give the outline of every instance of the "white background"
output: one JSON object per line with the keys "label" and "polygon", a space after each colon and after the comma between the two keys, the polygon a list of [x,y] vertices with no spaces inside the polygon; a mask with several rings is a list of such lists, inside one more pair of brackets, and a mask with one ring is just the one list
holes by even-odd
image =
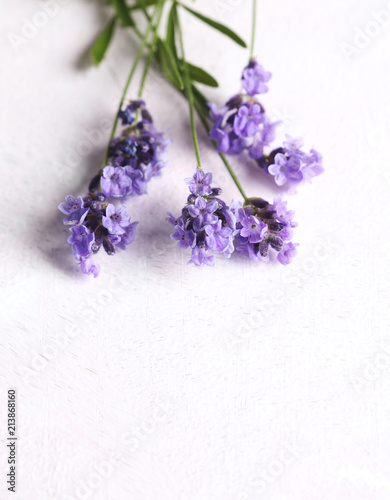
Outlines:
{"label": "white background", "polygon": [[[157,125],[173,139],[164,176],[151,182],[148,195],[128,201],[131,218],[140,222],[137,240],[126,251],[111,258],[99,253],[102,270],[98,279],[83,276],[73,261],[57,206],[66,194],[83,195],[92,174],[99,169],[114,112],[137,45],[131,34],[120,29],[100,69],[89,66],[87,49],[110,15],[99,1],[73,0],[59,4],[54,16],[21,42],[27,21],[42,23],[42,4],[34,1],[3,2],[1,7],[0,138],[2,203],[0,283],[2,288],[0,498],[34,499],[205,500],[387,500],[390,496],[390,406],[389,271],[390,155],[388,147],[390,100],[390,6],[383,0],[259,1],[257,56],[273,76],[263,102],[272,117],[285,120],[278,133],[304,137],[306,149],[314,146],[323,153],[326,173],[287,199],[296,212],[299,255],[291,266],[249,262],[237,255],[231,259],[217,258],[217,267],[200,269],[185,265],[189,257],[171,242],[164,212],[179,213],[188,193],[183,180],[195,169],[186,102],[154,72],[147,83],[146,98]],[[239,88],[239,79],[249,53],[183,12],[188,58],[211,72],[220,81],[220,89],[204,89],[210,99],[221,104]],[[18,388],[18,494],[6,492],[6,389]],[[227,24],[250,40],[250,0],[198,0],[195,8]],[[232,162],[250,195],[273,197],[279,189],[246,160],[234,158]],[[201,131],[201,151],[205,169],[213,172],[226,200],[241,198]],[[356,28],[370,31],[369,38],[356,38]],[[371,24],[380,9],[384,25]],[[92,130],[103,138],[91,147]],[[134,84],[128,97],[137,95]]]}

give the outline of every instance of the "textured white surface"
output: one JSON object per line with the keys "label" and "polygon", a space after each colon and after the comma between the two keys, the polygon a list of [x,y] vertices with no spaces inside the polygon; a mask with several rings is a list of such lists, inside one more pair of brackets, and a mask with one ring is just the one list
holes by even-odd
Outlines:
{"label": "textured white surface", "polygon": [[[101,161],[110,123],[134,52],[133,39],[121,31],[99,70],[87,66],[87,48],[108,17],[99,2],[75,0],[63,3],[54,17],[24,44],[14,47],[8,34],[21,34],[26,19],[30,21],[43,9],[39,3],[23,0],[2,5],[1,27],[0,120],[3,215],[0,235],[2,300],[1,369],[1,499],[11,497],[5,487],[5,447],[6,389],[14,385],[19,391],[18,499],[176,500],[387,500],[390,496],[390,425],[389,252],[390,174],[389,131],[390,26],[375,28],[373,12],[389,8],[385,1],[259,1],[257,54],[274,76],[263,102],[272,115],[288,121],[281,131],[305,137],[306,147],[314,146],[324,153],[326,174],[288,198],[299,222],[295,239],[301,243],[298,259],[291,266],[255,265],[240,258],[218,259],[216,268],[199,270],[185,265],[187,257],[170,242],[165,210],[178,213],[187,195],[183,180],[195,167],[185,102],[155,74],[148,82],[146,97],[158,125],[174,138],[165,175],[151,184],[148,195],[128,202],[133,220],[140,220],[138,238],[128,251],[110,259],[101,255],[102,273],[96,281],[83,276],[73,264],[57,205],[67,193],[81,194]],[[187,48],[191,60],[206,67],[221,82],[221,88],[207,91],[209,98],[221,103],[237,89],[247,52],[185,15]],[[221,20],[249,39],[250,0],[197,0],[197,9]],[[229,200],[239,194],[201,133],[202,158]],[[274,196],[276,188],[248,164],[233,161],[251,195]],[[339,44],[354,43],[355,27],[372,30],[367,46],[348,58]],[[105,135],[89,154],[72,158],[72,150],[83,149],[94,128]]]}

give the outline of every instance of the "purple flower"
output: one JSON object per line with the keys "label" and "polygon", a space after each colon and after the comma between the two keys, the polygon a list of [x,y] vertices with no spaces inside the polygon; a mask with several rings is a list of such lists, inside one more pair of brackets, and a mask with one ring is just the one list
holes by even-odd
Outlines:
{"label": "purple flower", "polygon": [[130,104],[126,107],[132,112],[130,113],[135,113],[138,109],[143,108],[144,108],[146,104],[144,100],[142,99],[137,99],[139,100],[134,100],[130,101]]}
{"label": "purple flower", "polygon": [[125,166],[124,170],[130,181],[131,186],[128,191],[128,194],[132,194],[141,195],[146,193],[147,189],[147,184],[144,179],[143,172],[130,166]]}
{"label": "purple flower", "polygon": [[279,252],[277,256],[277,260],[283,265],[287,265],[287,264],[291,263],[292,259],[297,255],[297,251],[296,248],[298,245],[291,242],[284,244],[281,251]]}
{"label": "purple flower", "polygon": [[202,267],[206,265],[213,267],[215,264],[215,260],[214,256],[211,256],[207,255],[207,251],[203,248],[202,247],[198,248],[193,248],[192,253],[191,259],[188,261],[187,265],[192,263],[197,267]]}
{"label": "purple flower", "polygon": [[295,216],[295,211],[287,209],[287,201],[283,201],[281,197],[279,196],[274,199],[273,207],[277,218],[285,223],[290,227],[296,227],[297,223],[293,220],[294,214]]}
{"label": "purple flower", "polygon": [[145,177],[146,181],[148,181],[153,177],[159,177],[161,174],[162,169],[165,165],[165,162],[161,161],[156,161],[158,162],[150,162],[147,167],[145,173]]}
{"label": "purple flower", "polygon": [[100,269],[100,265],[94,263],[93,259],[90,257],[85,259],[80,262],[81,270],[84,274],[89,275],[93,275],[94,279],[95,278],[99,275]]}
{"label": "purple flower", "polygon": [[289,244],[293,234],[293,229],[297,224],[293,220],[294,212],[287,209],[287,203],[282,201],[280,197],[277,197],[273,205],[262,199],[251,198],[249,206],[239,209],[237,226],[238,232],[236,239],[237,251],[247,255],[253,260],[267,262],[270,258],[270,251],[274,249],[277,253],[277,259],[283,264],[289,263],[296,252],[294,249],[297,245]]}
{"label": "purple flower", "polygon": [[171,224],[174,226],[179,225],[180,227],[184,227],[184,224],[183,217],[181,216],[177,218],[175,218],[170,212],[166,212],[168,216],[166,220]]}
{"label": "purple flower", "polygon": [[299,183],[303,180],[303,175],[301,171],[301,162],[300,158],[296,156],[292,156],[288,157],[282,153],[278,153],[275,157],[274,164],[271,164],[268,168],[268,173],[275,176],[275,181],[278,186],[283,186],[286,182]]}
{"label": "purple flower", "polygon": [[167,220],[175,227],[170,237],[179,242],[178,246],[183,249],[192,248],[192,256],[189,262],[199,267],[205,265],[214,266],[214,256],[209,255],[209,251],[224,254],[228,259],[234,250],[233,240],[236,233],[236,225],[237,221],[236,212],[241,205],[232,203],[231,207],[227,206],[225,202],[219,198],[222,189],[211,186],[212,175],[198,169],[192,178],[185,179],[191,193],[188,198],[180,217],[176,218],[169,212]]}
{"label": "purple flower", "polygon": [[102,216],[102,225],[112,234],[117,235],[121,235],[125,233],[125,229],[130,223],[130,218],[127,214],[127,208],[124,204],[116,208],[113,204],[109,204],[106,209],[106,216]]}
{"label": "purple flower", "polygon": [[210,173],[205,174],[202,170],[198,168],[192,178],[186,178],[185,181],[188,185],[189,189],[191,193],[197,196],[204,196],[211,195],[212,191],[210,186],[212,181],[212,174]]}
{"label": "purple flower", "polygon": [[303,145],[303,140],[300,138],[294,138],[288,134],[285,135],[285,140],[283,143],[284,148],[289,152],[293,152],[298,155],[303,155],[303,152],[299,150]]}
{"label": "purple flower", "polygon": [[322,155],[314,149],[310,149],[310,154],[304,156],[303,161],[302,172],[304,180],[305,181],[311,182],[312,178],[323,173],[324,170],[322,164]]}
{"label": "purple flower", "polygon": [[[80,264],[81,270],[84,274],[91,275],[95,277],[99,274],[100,266],[94,263],[91,258],[92,254],[96,254],[103,247],[108,255],[114,255],[117,248],[124,249],[134,240],[137,223],[130,224],[130,219],[127,214],[125,205],[122,205],[117,208],[112,204],[107,204],[105,195],[102,193],[90,193],[81,200],[84,205],[84,209],[88,210],[88,216],[81,225],[70,227],[71,234],[68,239],[68,243],[71,245],[74,257]],[[67,202],[72,203],[72,199],[68,199]],[[76,202],[81,205],[80,198]]]}
{"label": "purple flower", "polygon": [[222,209],[222,214],[224,217],[226,221],[227,226],[234,230],[236,229],[236,224],[238,220],[238,212],[241,207],[242,207],[242,203],[240,202],[236,202],[232,201],[230,205],[230,206],[225,205]]}
{"label": "purple flower", "polygon": [[233,245],[230,245],[231,241],[231,237],[233,232],[231,228],[226,226],[222,227],[222,221],[220,218],[215,224],[211,225],[207,225],[205,228],[206,236],[206,240],[207,244],[211,251],[223,253],[229,248],[233,250],[229,253],[229,257],[234,249]]}
{"label": "purple flower", "polygon": [[75,226],[70,228],[71,234],[67,241],[71,245],[74,256],[78,261],[89,256],[92,252],[92,248],[95,240],[95,235],[84,225],[79,226]]}
{"label": "purple flower", "polygon": [[[293,185],[306,181],[311,182],[311,179],[323,172],[322,161],[322,156],[316,151],[313,148],[308,155],[301,150],[303,143],[302,139],[295,139],[286,134],[286,139],[283,144],[284,148],[279,148],[273,151],[268,157],[274,160],[268,160],[268,173],[274,176],[276,184],[280,186],[287,183]],[[267,169],[267,158],[265,158],[265,163],[260,166]]]}
{"label": "purple flower", "polygon": [[264,152],[264,147],[268,146],[275,139],[276,127],[279,122],[273,123],[266,116],[261,127],[257,132],[253,138],[252,144],[248,146],[248,151],[250,158],[255,159],[261,158]]}
{"label": "purple flower", "polygon": [[118,114],[119,119],[122,121],[122,125],[131,125],[135,120],[134,116],[132,116],[132,113],[128,106],[125,110],[120,110]]}
{"label": "purple flower", "polygon": [[164,134],[157,131],[153,123],[153,119],[145,107],[145,102],[141,100],[133,101],[123,110],[119,111],[119,117],[126,128],[117,136],[111,140],[109,146],[107,164],[102,173],[94,177],[90,184],[90,192],[94,193],[99,189],[99,185],[106,196],[121,198],[131,195],[141,195],[147,192],[147,183],[154,177],[158,177],[166,164],[165,157],[167,147],[170,141],[164,138]]}
{"label": "purple flower", "polygon": [[267,92],[269,88],[264,84],[269,81],[272,75],[271,73],[267,71],[255,60],[251,59],[248,66],[244,69],[241,81],[244,88],[248,95],[251,96]]}
{"label": "purple flower", "polygon": [[214,213],[218,207],[218,201],[214,199],[208,202],[200,196],[196,198],[195,202],[185,206],[189,213],[194,219],[193,224],[196,231],[200,230],[203,225],[210,224],[216,222],[217,218]]}
{"label": "purple flower", "polygon": [[120,236],[120,242],[116,244],[117,248],[124,250],[135,240],[136,233],[136,229],[138,225],[138,221],[130,224],[125,228],[125,232]]}
{"label": "purple flower", "polygon": [[57,208],[64,214],[69,215],[62,220],[65,225],[73,225],[82,224],[85,218],[89,211],[89,208],[84,207],[84,202],[81,196],[76,199],[72,195],[68,195],[65,202],[62,202]]}
{"label": "purple flower", "polygon": [[111,197],[121,197],[125,196],[128,192],[132,184],[131,179],[126,175],[125,170],[121,167],[106,166],[103,170],[103,175],[101,179],[101,185],[102,191],[106,196]]}
{"label": "purple flower", "polygon": [[241,105],[234,119],[234,124],[233,129],[236,135],[240,137],[253,137],[257,133],[260,124],[264,122],[264,113],[260,104],[256,103],[249,103]]}
{"label": "purple flower", "polygon": [[252,215],[241,220],[242,229],[240,231],[240,235],[248,239],[249,243],[256,243],[260,242],[263,238],[269,227],[263,222]]}
{"label": "purple flower", "polygon": [[171,239],[176,240],[178,241],[178,245],[180,249],[185,249],[189,247],[193,248],[195,244],[196,240],[196,236],[193,230],[189,230],[187,231],[178,225],[174,227],[174,231],[171,235]]}
{"label": "purple flower", "polygon": [[131,158],[136,158],[137,154],[137,143],[129,137],[128,137],[121,143],[120,144],[120,150],[126,155]]}
{"label": "purple flower", "polygon": [[237,135],[234,131],[233,128],[235,117],[237,115],[238,107],[241,103],[241,97],[234,96],[226,105],[219,109],[215,104],[211,103],[208,104],[210,111],[210,117],[214,120],[214,124],[210,132],[210,138],[217,143],[217,151],[236,155],[241,153],[246,148],[246,139]]}

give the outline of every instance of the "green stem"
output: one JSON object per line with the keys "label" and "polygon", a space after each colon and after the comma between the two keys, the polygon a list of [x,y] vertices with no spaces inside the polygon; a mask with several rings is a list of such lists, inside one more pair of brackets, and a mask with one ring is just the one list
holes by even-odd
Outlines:
{"label": "green stem", "polygon": [[257,0],[252,0],[252,33],[251,40],[250,55],[250,59],[252,59],[254,55],[255,38],[256,28],[256,16],[257,4]]}
{"label": "green stem", "polygon": [[177,26],[179,37],[181,53],[181,57],[184,70],[184,78],[185,90],[187,97],[189,105],[190,120],[192,137],[194,147],[197,160],[198,167],[201,168],[201,161],[198,140],[197,136],[195,120],[194,111],[194,99],[192,89],[192,85],[189,72],[188,65],[185,58],[184,45],[181,27],[178,17],[176,12],[175,21]]}
{"label": "green stem", "polygon": [[110,143],[113,138],[115,134],[116,129],[119,117],[119,112],[122,108],[128,89],[133,78],[138,65],[142,57],[151,30],[153,25],[153,21],[157,11],[157,6],[154,11],[153,16],[149,23],[146,31],[142,39],[140,46],[133,64],[126,82],[114,121],[110,136],[106,150],[103,162],[102,169],[106,165],[108,157],[109,151]]}
{"label": "green stem", "polygon": [[158,17],[155,25],[153,29],[154,31],[152,42],[151,41],[148,57],[146,62],[139,89],[138,98],[141,98],[142,96],[147,76],[154,54],[158,37],[158,29],[160,24],[163,11],[164,3],[165,5],[165,0],[160,0],[157,5],[156,9],[159,9]]}
{"label": "green stem", "polygon": [[226,158],[226,156],[222,153],[218,153],[232,178],[237,187],[244,199],[244,205],[247,203],[248,199],[246,194],[242,186],[229,163]]}
{"label": "green stem", "polygon": [[[195,134],[195,140],[194,142],[195,150],[197,153],[197,160],[200,167],[200,162],[199,147],[197,150],[197,140],[196,131],[194,123],[193,111],[194,105],[200,120],[206,131],[209,135],[210,129],[206,117],[203,111],[201,106],[196,99],[194,104],[194,97],[191,82],[190,83],[190,89],[189,93],[186,87],[185,92],[187,95],[188,100],[190,100],[189,96],[190,96],[193,104],[190,108],[192,130],[194,130]],[[218,153],[236,186],[244,199],[244,204],[246,204],[249,200],[242,186],[234,172],[226,157],[223,153]],[[178,29],[180,36],[180,43],[182,44],[181,32],[180,27],[177,21]],[[183,48],[181,48],[183,61],[184,59],[184,53]],[[201,94],[198,89],[196,89],[200,96]],[[212,140],[214,147],[216,147],[215,143]],[[144,9],[144,13],[147,17],[147,11],[146,13]]]}

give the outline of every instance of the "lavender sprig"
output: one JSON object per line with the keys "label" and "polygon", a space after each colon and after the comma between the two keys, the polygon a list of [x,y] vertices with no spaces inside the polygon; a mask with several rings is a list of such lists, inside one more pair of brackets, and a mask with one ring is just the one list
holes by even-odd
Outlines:
{"label": "lavender sprig", "polygon": [[234,238],[237,233],[236,226],[236,212],[241,204],[233,204],[229,206],[219,197],[222,190],[216,187],[211,187],[212,173],[204,173],[201,169],[197,169],[193,177],[185,179],[191,193],[188,198],[180,216],[176,218],[169,212],[167,220],[175,227],[170,239],[178,240],[178,246],[183,249],[190,248],[192,253],[188,264],[193,263],[197,268],[205,265],[214,266],[215,262],[214,256],[209,253],[221,253],[229,259],[234,250]]}
{"label": "lavender sprig", "polygon": [[[146,192],[146,185],[150,179],[159,175],[165,164],[164,156],[168,142],[156,129],[142,99],[131,101],[129,105],[123,108],[126,94],[148,41],[150,31],[154,32],[153,39],[149,49],[153,54],[158,29],[165,0],[159,0],[142,41],[126,82],[117,113],[115,117],[102,168],[96,176],[90,181],[88,196],[75,198],[70,195],[57,208],[67,216],[63,219],[64,224],[70,227],[71,234],[67,240],[72,249],[73,254],[83,273],[97,277],[101,267],[93,261],[93,257],[103,247],[108,255],[114,255],[117,249],[124,249],[134,241],[138,222],[131,223],[125,205],[116,206],[108,201],[108,198],[124,198],[134,194],[140,195]],[[149,57],[143,75],[139,93],[140,98],[147,74],[151,57]],[[119,119],[122,123],[123,128],[118,136],[114,137]]]}
{"label": "lavender sprig", "polygon": [[309,153],[305,153],[301,148],[303,141],[287,135],[282,147],[275,148],[267,155],[265,151],[275,139],[277,122],[272,122],[266,113],[265,108],[255,96],[269,91],[266,83],[271,79],[271,74],[267,71],[256,60],[251,59],[248,65],[243,72],[241,82],[246,93],[239,94],[232,97],[223,107],[219,108],[213,103],[209,103],[210,115],[213,125],[210,131],[210,138],[217,144],[217,151],[232,155],[239,155],[246,151],[252,159],[256,161],[257,165],[267,173],[274,176],[275,182],[278,186],[286,185],[293,186],[306,182],[311,182],[312,178],[323,172],[322,155],[312,148]]}
{"label": "lavender sprig", "polygon": [[63,220],[64,224],[70,227],[71,234],[67,241],[71,246],[74,257],[79,264],[83,273],[97,277],[101,267],[94,262],[93,256],[103,247],[108,255],[114,255],[117,248],[124,249],[134,241],[136,229],[138,222],[131,223],[125,204],[117,207],[107,202],[106,197],[103,193],[91,194],[76,199],[70,195],[66,197],[66,201],[59,204],[59,209],[67,216]]}
{"label": "lavender sprig", "polygon": [[255,261],[269,262],[271,252],[276,253],[277,261],[283,265],[289,264],[296,255],[298,245],[292,242],[293,230],[298,224],[293,220],[294,212],[287,209],[287,203],[277,196],[272,204],[260,198],[250,198],[243,207],[241,202],[233,202],[228,206],[220,197],[222,189],[211,186],[212,174],[197,169],[193,177],[186,179],[191,194],[189,196],[180,216],[176,217],[169,213],[167,219],[174,229],[171,235],[171,239],[178,241],[178,248],[191,250],[191,257],[188,263],[199,267],[216,265],[214,254],[222,254],[229,259],[235,250]]}
{"label": "lavender sprig", "polygon": [[165,157],[167,147],[170,141],[164,138],[164,135],[156,130],[151,116],[145,106],[145,102],[140,99],[131,102],[125,109],[119,111],[119,116],[123,125],[123,129],[119,135],[111,139],[109,144],[106,165],[92,180],[89,188],[92,193],[100,189],[107,197],[126,198],[131,195],[141,195],[147,192],[147,183],[154,177],[160,176],[162,168],[166,165]]}

